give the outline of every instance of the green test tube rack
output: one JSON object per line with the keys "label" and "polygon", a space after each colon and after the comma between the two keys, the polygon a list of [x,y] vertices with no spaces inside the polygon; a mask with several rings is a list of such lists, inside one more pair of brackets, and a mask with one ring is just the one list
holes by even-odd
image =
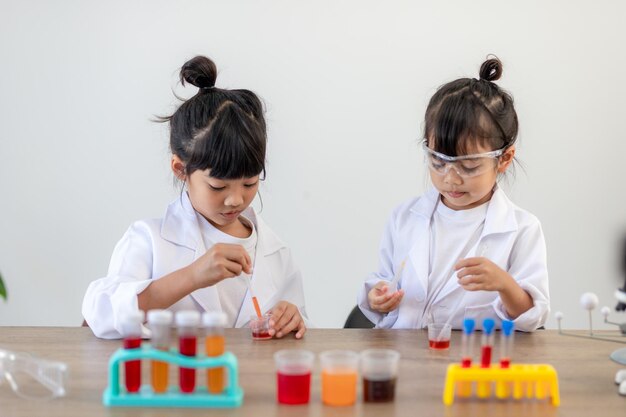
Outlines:
{"label": "green test tube rack", "polygon": [[[243,391],[238,384],[238,365],[236,356],[230,352],[214,357],[208,357],[202,354],[192,357],[183,355],[174,350],[164,351],[153,348],[147,343],[143,343],[140,348],[132,349],[119,349],[111,356],[108,366],[109,370],[108,385],[103,393],[103,405],[111,407],[117,406],[126,407],[170,407],[193,408],[232,408],[241,406],[243,399]],[[171,366],[200,369],[223,367],[228,370],[228,383],[223,392],[219,394],[215,394],[208,392],[206,385],[197,385],[192,393],[184,393],[180,391],[177,384],[170,384],[167,391],[163,393],[155,393],[149,384],[143,384],[137,393],[126,392],[120,379],[120,368],[123,363],[130,360],[154,360],[166,362]]]}

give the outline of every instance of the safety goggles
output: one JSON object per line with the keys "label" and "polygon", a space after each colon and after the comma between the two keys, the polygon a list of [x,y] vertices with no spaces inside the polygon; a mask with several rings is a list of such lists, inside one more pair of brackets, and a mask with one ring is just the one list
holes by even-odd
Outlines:
{"label": "safety goggles", "polygon": [[68,367],[65,363],[41,359],[34,357],[27,353],[9,351],[0,349],[0,385],[6,380],[14,392],[19,396],[27,400],[38,399],[50,399],[66,395],[65,386],[65,382]]}
{"label": "safety goggles", "polygon": [[438,175],[446,175],[452,167],[458,175],[464,178],[469,178],[478,176],[490,170],[493,170],[495,166],[494,163],[504,153],[505,148],[483,153],[458,156],[449,156],[435,151],[429,148],[424,140],[421,146],[425,153],[425,160],[430,169]]}

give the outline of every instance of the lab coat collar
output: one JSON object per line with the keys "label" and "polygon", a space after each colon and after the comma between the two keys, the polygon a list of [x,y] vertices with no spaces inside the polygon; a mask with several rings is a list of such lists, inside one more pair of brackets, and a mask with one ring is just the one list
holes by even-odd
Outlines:
{"label": "lab coat collar", "polygon": [[[266,224],[256,213],[252,207],[248,207],[242,214],[254,224],[257,234],[256,260],[252,278],[253,291],[259,302],[262,311],[268,311],[277,300],[274,299],[277,289],[266,258],[285,247],[284,243]],[[186,192],[183,192],[181,196],[168,205],[161,227],[161,238],[194,251],[194,261],[203,255],[207,250],[201,235],[195,211]],[[195,291],[191,295],[198,304],[206,311],[221,311],[221,305],[216,287],[206,287]],[[245,295],[239,315],[236,321],[236,327],[240,327],[248,321],[254,310],[249,291]]]}
{"label": "lab coat collar", "polygon": [[186,192],[182,192],[180,197],[171,202],[168,206],[161,226],[161,237],[166,240],[178,245],[186,247],[193,250],[197,248],[199,240],[201,242],[199,231],[196,218],[196,213],[192,205]]}
{"label": "lab coat collar", "polygon": [[[410,207],[410,211],[419,216],[414,239],[414,244],[408,253],[418,278],[415,282],[420,288],[411,289],[411,293],[418,294],[418,298],[425,297],[428,286],[428,267],[430,260],[430,221],[440,199],[440,195],[436,187],[432,187]],[[496,185],[487,210],[483,231],[475,247],[470,250],[466,257],[483,256],[489,256],[489,247],[484,238],[490,235],[517,231],[518,225],[515,213],[515,207],[503,191]],[[460,288],[457,280],[451,277],[433,302],[440,300],[452,292]]]}
{"label": "lab coat collar", "polygon": [[481,238],[492,234],[512,232],[517,231],[519,226],[515,214],[515,206],[501,188],[496,185],[494,191],[494,193],[489,203],[485,220],[485,224]]}
{"label": "lab coat collar", "polygon": [[[515,206],[497,184],[494,188],[494,193],[488,205],[483,232],[480,238],[496,233],[504,233],[518,230],[518,225],[515,214]],[[415,202],[409,210],[418,215],[426,218],[430,221],[440,199],[440,195],[438,191],[435,187],[430,187],[424,195]]]}
{"label": "lab coat collar", "polygon": [[[180,197],[170,203],[166,211],[161,227],[161,237],[166,240],[178,245],[186,247],[193,250],[202,249],[200,256],[206,251],[203,240],[200,234],[200,229],[197,223],[196,212],[192,205],[186,192],[183,192]],[[284,243],[266,224],[256,213],[252,207],[249,207],[241,214],[254,224],[257,231],[258,240],[257,247],[257,253],[266,256],[271,254],[285,247]]]}

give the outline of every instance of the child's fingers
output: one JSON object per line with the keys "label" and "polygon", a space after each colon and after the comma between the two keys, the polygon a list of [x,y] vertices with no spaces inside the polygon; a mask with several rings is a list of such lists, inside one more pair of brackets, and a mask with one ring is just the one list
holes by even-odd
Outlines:
{"label": "child's fingers", "polygon": [[278,338],[280,338],[289,333],[297,328],[300,323],[301,319],[300,315],[298,314],[294,314],[289,322],[287,323],[281,328],[277,331],[276,336]]}
{"label": "child's fingers", "polygon": [[466,276],[473,276],[478,275],[484,272],[482,267],[480,266],[475,266],[471,267],[466,267],[461,270],[457,273],[457,278],[462,278]]}
{"label": "child's fingers", "polygon": [[372,304],[379,307],[384,304],[389,302],[392,298],[396,296],[397,293],[388,293],[390,294],[385,294],[378,296],[374,296]]}
{"label": "child's fingers", "polygon": [[274,334],[290,321],[293,316],[293,312],[290,313],[290,304],[286,302],[282,301],[276,304],[272,310],[272,317],[270,320],[270,334],[274,335]]}
{"label": "child's fingers", "polygon": [[298,330],[295,336],[296,339],[301,339],[304,335],[306,332],[306,327],[304,321],[305,320],[302,320],[299,325],[298,328]]}
{"label": "child's fingers", "polygon": [[[278,335],[293,319],[296,315],[295,312],[289,311],[291,310],[286,310],[284,314],[278,319],[272,327]],[[284,330],[283,333],[285,333]]]}
{"label": "child's fingers", "polygon": [[383,303],[378,306],[380,311],[387,312],[388,312],[396,308],[399,304],[403,297],[404,293],[402,290],[400,290],[392,295],[390,299]]}
{"label": "child's fingers", "polygon": [[269,325],[273,328],[277,327],[277,322],[282,319],[286,311],[288,306],[287,303],[281,302],[279,302],[279,303],[275,305],[273,309],[271,311],[271,318],[269,322]]}
{"label": "child's fingers", "polygon": [[459,260],[455,265],[454,268],[456,270],[462,269],[462,268],[474,266],[480,264],[484,258],[475,257],[473,258],[467,258]]}
{"label": "child's fingers", "polygon": [[239,264],[246,273],[250,273],[252,264],[251,259],[247,251],[243,246],[234,244],[224,244],[224,254],[225,258],[231,261]]}

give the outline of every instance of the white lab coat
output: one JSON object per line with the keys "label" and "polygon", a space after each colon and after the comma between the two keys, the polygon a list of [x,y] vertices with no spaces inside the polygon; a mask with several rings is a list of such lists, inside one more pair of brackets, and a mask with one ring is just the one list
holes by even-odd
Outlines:
{"label": "white lab coat", "polygon": [[[141,293],[151,282],[188,265],[205,253],[207,249],[201,236],[195,212],[185,192],[181,197],[169,204],[164,218],[136,221],[128,230],[114,249],[107,276],[92,282],[89,286],[84,297],[82,308],[83,316],[97,337],[106,338],[120,338],[120,319],[130,312],[138,310],[137,294]],[[288,248],[261,219],[251,207],[242,212],[244,216],[254,223],[258,235],[255,266],[251,282],[253,291],[263,312],[269,311],[278,301],[285,300],[297,306],[307,325],[310,326],[306,313],[301,273],[295,264]],[[180,300],[168,309],[174,312],[182,310],[221,311],[217,289],[212,286],[197,290]],[[247,291],[234,327],[246,326],[251,316],[255,315],[254,306]],[[149,331],[144,328],[144,336],[149,336]]]}
{"label": "white lab coat", "polygon": [[[358,296],[358,305],[365,315],[380,328],[424,328],[432,317],[436,321],[446,321],[450,315],[454,314],[451,321],[453,328],[461,329],[464,318],[475,318],[480,329],[484,318],[493,317],[499,327],[502,319],[509,319],[497,292],[481,291],[466,291],[459,285],[455,270],[430,306],[425,305],[429,269],[430,223],[440,195],[433,186],[424,195],[410,200],[396,208],[386,226],[380,249],[379,270],[367,278]],[[533,298],[534,306],[514,320],[516,330],[533,331],[544,324],[549,314],[549,296],[545,241],[540,223],[536,217],[514,205],[500,188],[496,187],[487,210],[483,231],[478,241],[466,256],[473,257],[481,253],[511,275],[523,289]],[[406,260],[398,287],[406,291],[399,307],[386,315],[369,309],[367,294],[379,280],[392,280],[395,270]]]}

